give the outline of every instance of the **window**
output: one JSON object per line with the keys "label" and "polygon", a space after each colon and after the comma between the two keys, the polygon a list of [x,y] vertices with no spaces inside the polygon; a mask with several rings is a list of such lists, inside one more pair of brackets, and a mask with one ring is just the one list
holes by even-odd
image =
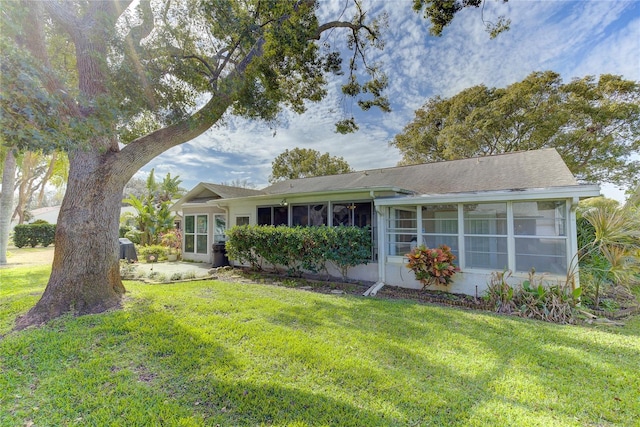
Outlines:
{"label": "window", "polygon": [[417,245],[417,211],[415,207],[404,207],[402,208],[390,208],[390,213],[387,226],[388,232],[388,254],[394,256],[401,256],[410,252],[412,248]]}
{"label": "window", "polygon": [[276,226],[281,225],[288,225],[288,206],[270,206],[268,207],[258,207],[257,211],[258,225],[272,225]]}
{"label": "window", "polygon": [[225,241],[226,239],[225,230],[226,232],[226,216],[222,214],[215,214],[214,217],[214,242],[217,243]]}
{"label": "window", "polygon": [[568,250],[567,223],[568,211],[567,202],[563,200],[540,201],[452,204],[436,204],[417,206],[389,207],[387,228],[388,256],[403,256],[419,243],[432,248],[444,244],[450,247],[462,269],[476,269],[501,270],[507,268],[517,272],[528,272],[533,268],[540,273],[566,274],[568,266]]}
{"label": "window", "polygon": [[208,254],[208,215],[185,215],[185,229],[184,233],[185,241],[185,252],[188,253]]}
{"label": "window", "polygon": [[428,247],[432,248],[437,247],[443,244],[449,246],[456,257],[459,258],[458,245],[458,205],[428,205],[422,207],[422,243]]}
{"label": "window", "polygon": [[463,204],[464,225],[465,267],[472,268],[482,268],[498,270],[508,268],[507,241],[507,203],[502,203]]}
{"label": "window", "polygon": [[332,226],[349,226],[364,227],[368,226],[372,227],[372,206],[371,202],[358,203],[348,202],[332,203]]}
{"label": "window", "polygon": [[249,225],[250,223],[250,217],[248,216],[236,216],[236,226],[240,226]]}
{"label": "window", "polygon": [[327,203],[320,204],[298,205],[292,206],[292,226],[316,226],[327,225]]}
{"label": "window", "polygon": [[563,274],[567,271],[566,205],[565,201],[534,201],[513,203],[516,271],[529,271],[534,267],[536,271]]}
{"label": "window", "polygon": [[372,202],[339,202],[331,204],[331,208],[332,216],[331,221],[332,226],[353,226],[362,228],[369,227],[371,235],[372,248],[371,261],[376,260],[377,252],[377,243],[375,237],[375,224],[373,220]]}

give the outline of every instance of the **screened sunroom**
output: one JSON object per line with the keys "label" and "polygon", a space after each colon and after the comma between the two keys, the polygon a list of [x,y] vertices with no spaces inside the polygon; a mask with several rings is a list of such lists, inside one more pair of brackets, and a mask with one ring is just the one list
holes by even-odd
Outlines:
{"label": "screened sunroom", "polygon": [[418,282],[412,283],[411,275],[403,266],[406,260],[403,256],[419,245],[434,248],[444,244],[450,247],[461,270],[454,281],[457,290],[465,293],[486,288],[491,271],[511,270],[515,277],[526,277],[532,270],[551,279],[563,279],[575,267],[577,249],[574,208],[581,196],[586,198],[596,190],[591,186],[576,186],[569,188],[558,188],[539,190],[507,191],[465,194],[439,195],[428,195],[375,201],[385,230],[380,236],[379,246],[384,250],[381,272],[385,284],[401,286],[420,287]]}

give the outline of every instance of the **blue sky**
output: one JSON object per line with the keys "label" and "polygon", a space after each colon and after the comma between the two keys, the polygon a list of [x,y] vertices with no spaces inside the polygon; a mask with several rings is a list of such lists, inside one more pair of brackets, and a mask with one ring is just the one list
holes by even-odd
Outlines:
{"label": "blue sky", "polygon": [[[464,10],[440,38],[429,37],[427,21],[411,10],[411,0],[364,1],[366,8],[375,14],[385,10],[388,14],[389,26],[385,32],[385,50],[373,54],[376,59],[382,61],[390,82],[387,92],[393,111],[387,115],[375,111],[361,113],[356,105],[343,101],[339,92],[339,81],[330,81],[329,94],[322,103],[310,104],[306,113],[300,115],[284,111],[276,130],[260,122],[228,116],[223,123],[193,141],[171,149],[147,165],[139,174],[143,176],[153,167],[158,177],[168,172],[181,177],[184,187],[190,189],[201,181],[217,183],[247,180],[260,189],[267,185],[273,159],[286,149],[309,148],[343,157],[355,170],[395,166],[402,156],[388,144],[413,118],[414,112],[433,96],[451,96],[470,86],[484,84],[490,87],[503,87],[522,79],[532,72],[550,70],[560,73],[565,82],[573,78],[609,73],[640,82],[640,1],[608,0],[511,0],[505,4],[499,1],[487,0],[484,10],[484,20],[491,21],[504,14],[511,19],[511,29],[492,41],[484,30],[480,9]],[[354,114],[361,128],[356,134],[342,135],[334,133],[334,123],[344,115]],[[350,0],[321,1],[321,15],[335,19]],[[604,186],[605,195],[623,200],[622,192],[611,186]],[[329,36],[338,39],[339,32]]]}

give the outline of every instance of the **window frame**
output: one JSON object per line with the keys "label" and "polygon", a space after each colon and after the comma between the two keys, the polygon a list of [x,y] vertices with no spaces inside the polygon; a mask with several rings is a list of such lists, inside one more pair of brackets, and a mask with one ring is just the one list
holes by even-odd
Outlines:
{"label": "window frame", "polygon": [[[568,220],[569,214],[566,208],[566,200],[563,206],[559,206],[562,201],[558,200],[536,200],[523,202],[513,202],[514,248],[514,271],[519,272],[526,270],[518,268],[519,260],[529,258],[541,260],[539,265],[535,262],[527,268],[527,272],[533,269],[559,275],[566,274],[569,263],[567,255],[569,251]],[[516,205],[526,203],[537,203],[536,210],[540,213],[535,216],[516,215]],[[524,230],[516,227],[518,221],[522,224],[522,220],[535,221],[535,234],[528,233]],[[523,252],[518,249],[526,243],[529,248],[535,247],[534,252]],[[548,203],[555,203],[553,209],[545,209],[540,206]],[[551,266],[558,271],[546,271],[543,266]],[[548,217],[539,212],[554,212],[552,217]],[[536,244],[541,247],[535,248]]]}
{"label": "window frame", "polygon": [[[464,271],[472,272],[476,271],[481,272],[501,270],[506,267],[515,273],[527,273],[531,268],[525,269],[521,262],[523,254],[517,251],[520,243],[524,239],[544,241],[559,252],[555,257],[557,261],[557,269],[535,268],[540,273],[562,276],[566,274],[571,265],[570,257],[572,240],[569,234],[573,228],[570,223],[570,200],[562,198],[551,198],[549,199],[515,200],[503,200],[475,202],[417,203],[413,205],[386,205],[385,218],[386,229],[384,239],[387,262],[406,262],[404,254],[392,250],[398,235],[416,234],[421,242],[425,242],[427,237],[436,237],[440,235],[453,238],[458,237],[458,253],[455,263]],[[518,214],[518,203],[533,203],[541,205],[549,203],[555,204],[553,219],[550,214],[544,227],[535,227],[536,231],[541,229],[556,230],[553,234],[549,231],[536,235],[517,234],[517,222],[526,216]],[[457,207],[457,234],[428,232],[424,229],[423,208],[436,205]],[[471,266],[468,248],[474,239],[494,239],[493,245],[498,247],[497,256],[501,257],[497,263]],[[481,204],[507,206],[502,210],[493,217],[487,216],[486,220],[493,221],[484,233],[480,230],[469,230],[470,220],[482,220],[482,215],[475,218],[465,212],[465,208]],[[394,224],[394,211],[416,209],[416,227],[391,227],[403,224]],[[502,263],[506,265],[497,266]]]}
{"label": "window frame", "polygon": [[[460,229],[459,208],[457,203],[443,203],[437,204],[419,205],[420,211],[421,237],[419,241],[426,246],[430,246],[426,243],[432,239],[436,240],[435,245],[436,247],[441,244],[445,244],[451,248],[452,252],[456,257],[457,262],[460,257],[459,251],[460,243],[459,233]],[[425,209],[429,207],[444,207],[448,209],[442,210],[433,209],[433,219],[425,217]],[[446,229],[453,224],[455,224],[455,232],[440,229],[444,224]],[[429,223],[433,225],[433,232],[430,231]],[[437,242],[440,238],[444,238],[441,243]],[[443,216],[438,214],[448,213],[449,215]],[[450,244],[452,239],[455,244]]]}
{"label": "window frame", "polygon": [[[329,209],[330,203],[325,201],[320,201],[318,202],[314,202],[295,204],[291,205],[290,210],[290,226],[294,227],[299,226],[303,227],[312,226],[328,226],[329,222]],[[323,224],[312,224],[312,218],[314,214],[311,210],[318,206],[323,206],[320,216]],[[296,210],[300,210],[300,208],[306,208],[306,215],[303,215],[299,218],[306,218],[306,224],[301,222],[296,224],[297,216]]]}
{"label": "window frame", "polygon": [[[418,212],[417,206],[399,206],[397,207],[390,207],[386,221],[386,251],[391,256],[402,256],[410,251],[413,247],[417,246],[418,236],[419,235],[417,227],[419,223]],[[398,218],[397,214],[404,213],[414,214],[415,218]],[[402,247],[410,249],[405,252],[399,249]],[[399,222],[409,222],[409,224]],[[413,226],[410,225],[413,221]]]}
{"label": "window frame", "polygon": [[235,226],[239,226],[250,225],[251,223],[251,219],[250,215],[246,214],[239,214],[234,216],[234,224]]}
{"label": "window frame", "polygon": [[[213,239],[214,243],[221,243],[226,241],[227,219],[227,214],[213,214]],[[218,230],[218,220],[221,219],[224,223],[222,230],[222,234],[216,233]],[[219,239],[217,237],[219,236],[223,236]]]}
{"label": "window frame", "polygon": [[[257,206],[256,211],[256,225],[266,225],[279,226],[281,225],[288,226],[290,222],[289,217],[289,209],[288,205],[268,205],[264,206]],[[277,214],[276,210],[283,210],[285,214],[285,220],[277,222],[276,219]],[[264,211],[268,209],[269,211],[268,215],[269,219],[268,223],[261,220],[261,215],[264,215]],[[263,211],[261,214],[261,210]]]}
{"label": "window frame", "polygon": [[[462,203],[463,219],[462,227],[465,267],[472,269],[502,270],[509,267],[509,207],[508,202],[485,202],[481,203]],[[484,255],[488,262],[473,262],[473,267],[471,260]],[[479,211],[467,209],[472,207],[484,206],[490,209]],[[470,248],[480,243],[484,245],[482,249]],[[478,230],[478,226],[482,226],[482,230]]]}
{"label": "window frame", "polygon": [[[195,214],[187,214],[184,216],[185,220],[184,235],[184,252],[187,253],[197,255],[205,255],[209,253],[209,214],[193,213]],[[205,218],[205,231],[203,232],[199,231],[198,222],[199,218]],[[199,251],[199,242],[204,235],[205,241],[205,252]],[[193,218],[193,231],[189,232],[189,222],[188,218]],[[188,250],[190,249],[187,242],[192,239],[192,250]]]}

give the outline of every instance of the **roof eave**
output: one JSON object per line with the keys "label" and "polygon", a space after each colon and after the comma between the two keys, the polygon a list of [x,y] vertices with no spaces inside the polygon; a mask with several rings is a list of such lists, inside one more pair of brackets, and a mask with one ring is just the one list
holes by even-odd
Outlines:
{"label": "roof eave", "polygon": [[586,198],[600,196],[600,185],[576,185],[570,186],[539,188],[484,191],[440,194],[427,194],[405,197],[380,198],[375,200],[375,206],[403,205],[427,203],[444,203],[477,202],[524,200]]}
{"label": "roof eave", "polygon": [[416,193],[415,192],[397,187],[388,187],[367,187],[333,190],[305,192],[295,193],[296,192],[286,193],[273,193],[234,198],[212,200],[204,204],[213,204],[223,206],[227,205],[227,202],[235,202],[243,200],[255,200],[279,198],[299,198],[311,196],[327,196],[368,192],[393,192],[399,194],[411,195]]}

